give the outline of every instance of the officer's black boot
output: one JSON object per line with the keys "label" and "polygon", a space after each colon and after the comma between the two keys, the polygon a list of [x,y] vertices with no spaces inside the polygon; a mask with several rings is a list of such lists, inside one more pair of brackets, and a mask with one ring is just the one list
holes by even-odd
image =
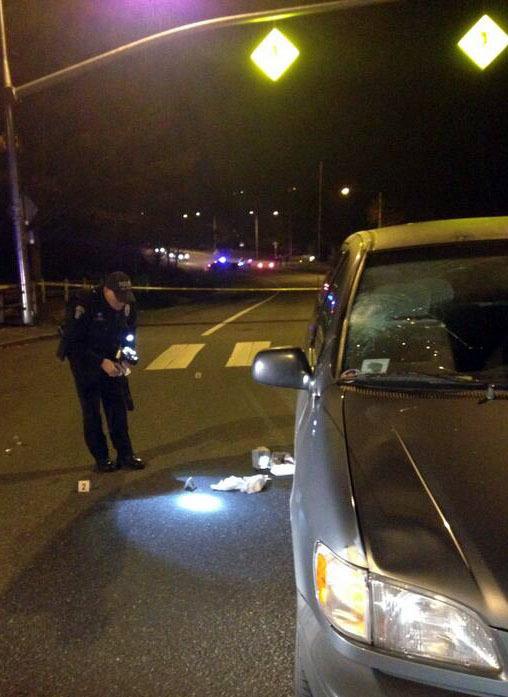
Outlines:
{"label": "officer's black boot", "polygon": [[111,472],[117,470],[117,465],[113,461],[108,458],[104,459],[96,460],[96,466],[95,464],[96,471],[101,472]]}
{"label": "officer's black boot", "polygon": [[142,459],[133,454],[118,456],[117,463],[116,463],[118,468],[124,468],[129,469],[140,470],[145,468],[145,464]]}

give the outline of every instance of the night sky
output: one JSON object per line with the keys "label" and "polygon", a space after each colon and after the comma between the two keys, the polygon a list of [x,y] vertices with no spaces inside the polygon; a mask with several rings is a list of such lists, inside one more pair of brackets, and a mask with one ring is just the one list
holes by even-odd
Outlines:
{"label": "night sky", "polygon": [[[508,3],[504,1],[408,0],[389,4],[285,21],[277,24],[302,52],[297,62],[278,83],[272,83],[255,69],[248,56],[272,25],[259,24],[182,37],[26,99],[16,109],[23,187],[39,207],[38,223],[49,273],[55,245],[80,248],[86,238],[89,244],[150,242],[210,244],[213,215],[218,222],[220,236],[229,242],[248,236],[253,224],[246,211],[258,205],[265,245],[277,238],[284,247],[288,226],[292,226],[296,251],[311,250],[316,234],[319,161],[324,162],[323,237],[330,250],[354,229],[374,226],[376,193],[383,192],[385,223],[451,217],[508,214],[508,49],[482,73],[455,45],[468,28],[486,12],[508,32]],[[4,0],[13,80],[18,85],[147,34],[203,18],[297,4],[292,0]],[[3,262],[0,273],[9,275],[8,231],[4,223],[2,237]],[[202,210],[202,217],[183,226],[182,212]],[[341,198],[338,191],[346,183],[353,188],[349,199]],[[277,221],[268,217],[275,207],[283,214]]]}

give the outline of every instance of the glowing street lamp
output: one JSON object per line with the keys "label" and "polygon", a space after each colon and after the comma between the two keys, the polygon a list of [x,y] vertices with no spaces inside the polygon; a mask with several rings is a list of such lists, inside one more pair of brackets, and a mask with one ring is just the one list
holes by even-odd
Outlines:
{"label": "glowing street lamp", "polygon": [[255,254],[255,258],[258,259],[259,257],[259,219],[257,210],[251,209],[248,214],[254,216],[254,238]]}
{"label": "glowing street lamp", "polygon": [[488,15],[484,15],[464,36],[457,44],[467,56],[482,70],[486,68],[508,45],[508,36],[498,24],[491,19]]}
{"label": "glowing street lamp", "polygon": [[250,56],[252,60],[262,71],[266,75],[273,81],[277,81],[293,63],[299,55],[299,51],[289,39],[281,32],[277,29],[273,29],[257,47]]}
{"label": "glowing street lamp", "polygon": [[350,187],[346,186],[345,186],[341,188],[340,193],[343,197],[346,197],[350,195],[351,191]]}

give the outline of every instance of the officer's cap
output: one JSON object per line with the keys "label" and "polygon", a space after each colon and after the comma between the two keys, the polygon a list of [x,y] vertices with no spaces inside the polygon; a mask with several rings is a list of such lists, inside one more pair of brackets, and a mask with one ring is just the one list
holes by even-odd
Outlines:
{"label": "officer's cap", "polygon": [[127,303],[133,303],[135,299],[131,289],[132,287],[130,278],[124,272],[116,271],[107,275],[105,279],[104,285],[115,293],[115,295],[120,302]]}

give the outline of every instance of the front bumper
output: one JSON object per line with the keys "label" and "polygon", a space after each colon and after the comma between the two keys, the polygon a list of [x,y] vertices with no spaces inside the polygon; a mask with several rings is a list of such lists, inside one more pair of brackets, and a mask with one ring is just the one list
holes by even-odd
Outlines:
{"label": "front bumper", "polygon": [[[454,697],[472,695],[480,697],[508,697],[508,676],[504,671],[497,679],[478,676],[422,664],[412,660],[388,655],[344,638],[331,628],[321,616],[317,617],[307,602],[298,594],[298,630],[302,666],[311,688],[313,697],[391,697]],[[508,632],[497,631],[496,636],[504,665],[508,666]]]}

